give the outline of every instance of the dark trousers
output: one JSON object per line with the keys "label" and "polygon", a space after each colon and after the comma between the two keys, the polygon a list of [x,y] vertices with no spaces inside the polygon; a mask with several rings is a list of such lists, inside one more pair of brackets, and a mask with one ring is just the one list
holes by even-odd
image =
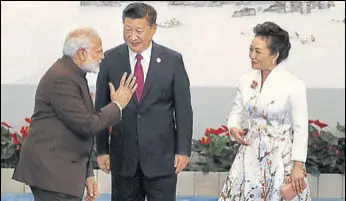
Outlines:
{"label": "dark trousers", "polygon": [[147,178],[144,174],[139,164],[136,173],[133,177],[124,177],[117,175],[112,175],[112,201],[145,201],[145,196],[147,199],[147,201],[176,201],[176,191],[177,175],[175,174],[168,176],[151,178]]}
{"label": "dark trousers", "polygon": [[81,201],[82,199],[78,197],[73,196],[61,193],[55,192],[50,191],[35,187],[31,186],[30,187],[34,197],[34,201]]}

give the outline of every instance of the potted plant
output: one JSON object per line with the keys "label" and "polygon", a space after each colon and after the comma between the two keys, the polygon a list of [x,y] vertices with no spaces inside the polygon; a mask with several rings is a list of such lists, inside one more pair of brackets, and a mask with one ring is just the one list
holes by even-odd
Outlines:
{"label": "potted plant", "polygon": [[1,168],[14,168],[19,158],[21,148],[23,144],[25,139],[28,135],[29,131],[29,127],[31,122],[30,118],[25,118],[25,125],[21,126],[21,128],[19,132],[17,131],[13,131],[13,127],[7,123],[2,121],[1,126]]}

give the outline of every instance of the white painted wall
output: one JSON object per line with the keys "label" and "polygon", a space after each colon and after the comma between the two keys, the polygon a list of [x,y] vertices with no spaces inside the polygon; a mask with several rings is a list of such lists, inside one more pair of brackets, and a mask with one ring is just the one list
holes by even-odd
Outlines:
{"label": "white painted wall", "polygon": [[[316,42],[303,45],[297,38],[292,38],[292,50],[288,61],[291,66],[289,70],[305,81],[309,88],[345,88],[345,23],[332,23],[332,19],[343,20],[345,16],[345,2],[336,2],[336,7],[326,10],[313,10],[312,15],[302,15],[298,13],[285,14],[261,13],[254,17],[231,18],[233,11],[242,7],[229,6],[209,8],[177,7],[168,7],[167,3],[151,2],[158,12],[158,21],[161,22],[174,17],[178,18],[184,25],[173,28],[159,28],[154,39],[158,42],[182,52],[190,78],[192,86],[211,87],[234,87],[238,77],[250,68],[250,63],[248,57],[248,48],[252,38],[252,27],[267,20],[276,22],[286,28],[293,37],[295,32],[299,32],[303,37],[315,36]],[[124,7],[80,7],[78,1],[72,2],[1,2],[1,84],[37,84],[44,72],[61,54],[62,45],[65,36],[69,30],[78,26],[88,25],[97,29],[103,38],[105,50],[123,42],[122,31],[121,13]],[[88,75],[90,85],[95,85],[96,75]]]}

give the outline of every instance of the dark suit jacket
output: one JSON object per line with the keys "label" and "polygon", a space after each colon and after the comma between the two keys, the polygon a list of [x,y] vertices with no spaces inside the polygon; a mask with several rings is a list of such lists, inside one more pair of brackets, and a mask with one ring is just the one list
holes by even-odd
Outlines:
{"label": "dark suit jacket", "polygon": [[54,65],[47,71],[40,81],[36,92],[34,112],[28,136],[22,148],[18,164],[14,172],[13,179],[37,187],[48,190],[81,197],[84,191],[86,177],[94,175],[90,158],[94,141],[94,135],[98,133],[102,130],[120,121],[120,111],[118,107],[115,103],[107,103],[105,107],[99,112],[95,114],[90,96],[85,74],[69,57],[65,56],[61,59],[58,59]]}
{"label": "dark suit jacket", "polygon": [[[191,103],[189,79],[185,69],[181,54],[175,51],[160,45],[153,42],[150,62],[141,99],[139,103],[135,94],[126,108],[122,110],[122,121],[112,129],[110,151],[108,144],[108,138],[109,134],[107,130],[96,137],[96,146],[99,154],[111,153],[111,169],[113,175],[132,176],[134,175],[138,166],[138,160],[146,177],[155,177],[174,174],[174,154],[190,155],[191,149],[193,118]],[[128,47],[125,43],[119,46],[109,50],[105,54],[105,58],[101,64],[100,70],[97,81],[96,97],[95,106],[97,110],[103,107],[109,100],[109,93],[108,82],[112,82],[117,87],[124,72],[131,72]]]}

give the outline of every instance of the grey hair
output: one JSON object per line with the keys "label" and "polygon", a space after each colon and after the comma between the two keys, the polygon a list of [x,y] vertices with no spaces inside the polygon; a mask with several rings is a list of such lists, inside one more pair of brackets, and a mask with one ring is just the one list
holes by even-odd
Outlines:
{"label": "grey hair", "polygon": [[99,36],[96,30],[92,28],[86,27],[82,27],[84,28],[77,28],[71,31],[67,36],[64,43],[63,48],[63,55],[74,57],[78,49],[83,48],[91,48],[91,38],[94,37],[99,37]]}

